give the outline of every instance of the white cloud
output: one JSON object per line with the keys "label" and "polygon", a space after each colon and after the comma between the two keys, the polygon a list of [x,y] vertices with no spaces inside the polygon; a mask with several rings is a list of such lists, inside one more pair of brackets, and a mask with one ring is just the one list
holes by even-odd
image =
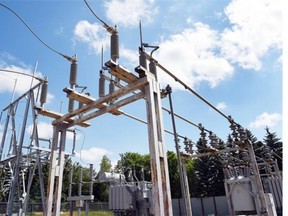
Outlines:
{"label": "white cloud", "polygon": [[281,114],[277,113],[270,114],[265,112],[255,118],[257,119],[249,124],[249,126],[252,128],[258,128],[267,126],[268,127],[273,127],[277,125],[282,119],[282,118]]}
{"label": "white cloud", "polygon": [[225,9],[225,13],[232,26],[224,30],[221,36],[221,43],[222,41],[221,51],[224,57],[230,61],[237,64],[246,69],[260,70],[262,65],[261,62],[261,57],[267,54],[270,48],[282,49],[282,15],[281,0],[233,0]]}
{"label": "white cloud", "polygon": [[[47,123],[45,122],[39,121],[37,125],[38,133],[38,137],[44,139],[52,139],[53,135],[53,125],[51,123]],[[68,131],[67,130],[66,136],[67,140],[73,140],[73,133]],[[31,135],[33,131],[33,124],[32,124],[27,127],[27,132]],[[78,141],[81,137],[81,135],[80,134],[76,134],[76,138]]]}
{"label": "white cloud", "polygon": [[131,67],[135,68],[139,63],[139,53],[137,51],[128,49],[123,46],[122,46],[120,50],[120,55],[121,59],[125,59],[126,61],[124,62],[126,67],[126,64]]}
{"label": "white cloud", "polygon": [[111,152],[105,149],[101,148],[91,147],[93,148],[91,148],[87,150],[81,150],[81,152],[76,152],[76,157],[80,158],[82,161],[86,161],[90,163],[100,162],[102,158],[104,155],[108,155],[112,154]]}
{"label": "white cloud", "polygon": [[[32,82],[32,86],[40,82],[38,80],[34,79],[31,77],[33,74],[32,67],[23,63],[23,62],[12,55],[8,53],[4,52],[5,53],[1,53],[0,60],[0,69],[3,69],[3,71],[0,70],[0,93],[15,93],[15,97],[21,95],[26,92],[30,89]],[[48,93],[47,98],[47,103],[49,103],[53,100],[54,96],[52,94]],[[35,71],[34,76],[41,78],[43,78],[43,76],[40,72],[36,72]],[[20,74],[21,73],[26,74],[30,76],[28,76]],[[16,66],[19,65],[21,66]]]}
{"label": "white cloud", "polygon": [[111,1],[106,1],[104,5],[106,9],[106,16],[110,19],[113,24],[120,25],[122,25],[126,27],[133,27],[139,25],[139,23],[140,19],[143,23],[149,23],[153,21],[153,19],[158,12],[158,10],[156,6],[155,5],[155,1],[153,0],[109,0]]}
{"label": "white cloud", "polygon": [[217,104],[216,107],[217,109],[222,110],[226,109],[227,107],[226,103],[225,102],[221,102]]}
{"label": "white cloud", "polygon": [[[39,122],[37,125],[38,133],[38,137],[44,139],[51,139],[53,136],[53,127],[52,125],[45,122]],[[31,135],[33,131],[33,124],[32,124],[27,127],[27,132]]]}
{"label": "white cloud", "polygon": [[101,53],[102,45],[104,50],[108,47],[109,47],[109,35],[104,28],[100,25],[96,23],[92,23],[92,24],[85,20],[80,20],[76,25],[74,31],[74,35],[76,39],[83,42],[88,44],[96,54],[100,54]]}
{"label": "white cloud", "polygon": [[[154,55],[157,60],[163,65],[183,81],[193,88],[202,83],[207,83],[212,87],[216,87],[218,84],[232,76],[234,72],[233,63],[237,64],[245,69],[252,69],[257,70],[261,69],[261,58],[265,55],[272,49],[282,49],[281,21],[280,0],[232,0],[225,9],[225,14],[231,25],[220,32],[201,22],[194,22],[191,17],[186,18],[187,24],[192,26],[178,33],[162,38],[158,44],[160,48]],[[118,22],[126,27],[130,27],[137,24],[142,16],[153,17],[148,14],[154,11],[147,8],[154,6],[154,0],[141,0],[137,1],[127,0],[111,0],[104,3],[107,10],[107,17],[117,24]],[[103,34],[103,28],[96,23],[91,25],[88,21],[80,21],[77,25],[74,32],[76,38],[88,44],[96,53],[100,54],[102,43],[106,48],[109,44],[109,37]],[[132,66],[138,65],[138,53],[127,49],[122,46],[120,50],[121,54],[121,58],[126,60],[125,64]],[[159,73],[159,80],[163,86],[170,84],[174,90],[183,88],[168,76],[163,73]],[[133,11],[133,13],[127,13],[127,11]]]}
{"label": "white cloud", "polygon": [[[15,93],[19,95],[22,94],[30,89],[32,78],[29,76],[22,75],[17,73],[5,72],[0,71],[0,77],[1,75],[0,84],[0,93],[7,92],[11,92],[15,91]],[[23,68],[18,66],[12,65],[4,65],[4,64],[0,62],[0,68],[5,70],[18,72],[30,75],[34,73],[28,68]],[[35,76],[42,77],[42,76],[38,71],[36,74],[35,72]],[[38,81],[34,79],[33,80],[33,84],[36,84]]]}
{"label": "white cloud", "polygon": [[[218,39],[218,34],[215,30],[210,29],[208,25],[199,22],[194,24],[192,28],[185,29],[179,34],[172,35],[167,39],[162,40],[159,45],[160,49],[155,54],[160,63],[167,68],[180,79],[186,82],[189,86],[193,87],[197,84],[204,81],[209,83],[211,87],[215,87],[222,81],[226,79],[232,75],[234,70],[227,60],[217,54],[217,50],[219,49]],[[176,83],[166,76],[160,76],[160,82],[165,85],[170,84],[173,88],[177,88],[180,86],[174,84]]]}

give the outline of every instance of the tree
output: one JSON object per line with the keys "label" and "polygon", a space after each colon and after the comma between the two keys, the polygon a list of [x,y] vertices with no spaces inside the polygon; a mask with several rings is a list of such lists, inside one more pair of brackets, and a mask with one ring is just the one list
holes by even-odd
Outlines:
{"label": "tree", "polygon": [[[172,198],[180,198],[182,197],[182,193],[180,189],[181,187],[180,182],[180,178],[178,164],[177,156],[175,152],[171,151],[167,151],[168,168],[169,174],[170,185],[171,195]],[[186,159],[185,162],[183,161],[182,163],[186,163],[186,167],[189,187],[190,197],[194,196],[195,192],[195,178],[196,178],[194,170],[194,164],[195,160],[191,159]]]}
{"label": "tree", "polygon": [[[41,202],[41,197],[40,182],[38,166],[37,169],[35,171],[35,175],[34,175],[30,191],[29,200],[29,202]],[[41,163],[42,174],[44,183],[44,190],[46,191],[46,186],[48,183],[49,167],[49,163]],[[28,175],[26,175],[26,184],[27,186],[28,179]],[[32,169],[32,167],[28,168],[31,169]],[[46,196],[46,192],[45,193]]]}
{"label": "tree", "polygon": [[[224,176],[223,172],[222,165],[218,156],[207,156],[203,157],[200,157],[196,159],[195,164],[195,172],[196,176],[195,187],[195,197],[215,196],[225,195],[224,182]],[[197,146],[203,146],[201,137],[197,143]],[[200,148],[198,153],[204,153],[206,152],[205,148]]]}
{"label": "tree", "polygon": [[102,157],[102,159],[100,163],[100,171],[110,172],[112,168],[111,160],[105,155]]}
{"label": "tree", "polygon": [[189,187],[190,197],[195,197],[196,186],[195,181],[196,183],[195,165],[196,160],[194,159],[188,158],[190,159],[186,159],[186,165],[188,180]]}
{"label": "tree", "polygon": [[179,172],[178,167],[177,155],[173,152],[172,151],[168,151],[167,153],[168,167],[170,184],[171,192],[171,197],[174,198],[181,198],[181,189]]}
{"label": "tree", "polygon": [[282,161],[283,155],[283,153],[282,142],[280,142],[280,138],[278,138],[275,132],[273,133],[272,134],[267,126],[266,128],[266,134],[263,140],[264,142],[271,152],[273,156],[277,159],[277,163],[279,167],[280,170],[282,170],[282,166],[283,160]]}
{"label": "tree", "polygon": [[[139,180],[151,181],[150,162],[150,155],[146,154],[142,155],[138,153],[128,152],[127,152],[123,154],[120,154],[121,159],[117,162],[117,164],[115,168],[115,171],[119,172],[124,174],[127,181],[128,180],[129,181],[138,179]],[[144,175],[144,179],[142,179],[143,173]]]}
{"label": "tree", "polygon": [[[109,183],[107,182],[101,182],[103,183],[98,183],[94,185],[93,190],[94,198],[96,201],[107,202],[109,199]],[[101,160],[100,165],[100,171],[109,172],[113,171],[112,170],[112,166],[111,161],[106,155],[104,155]]]}
{"label": "tree", "polygon": [[248,140],[250,140],[252,144],[253,149],[256,157],[257,157],[261,158],[263,154],[264,146],[263,142],[257,140],[257,139],[252,133],[250,130],[247,129],[245,130],[247,135]]}

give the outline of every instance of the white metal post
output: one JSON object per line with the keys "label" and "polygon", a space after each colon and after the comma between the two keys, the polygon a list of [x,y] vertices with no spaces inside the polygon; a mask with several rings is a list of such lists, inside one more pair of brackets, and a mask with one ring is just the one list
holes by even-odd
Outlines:
{"label": "white metal post", "polygon": [[[50,162],[49,175],[47,189],[46,215],[49,216],[53,215],[56,216],[60,215],[61,199],[62,185],[64,165],[64,159],[65,161],[64,152],[65,148],[66,136],[67,124],[61,123],[54,125],[53,140],[52,139],[51,155]],[[60,138],[59,149],[58,147],[59,136],[60,134]]]}
{"label": "white metal post", "polygon": [[146,101],[147,120],[148,128],[149,144],[150,156],[151,172],[152,184],[152,196],[153,202],[151,211],[153,215],[158,216],[169,216],[173,215],[172,210],[170,187],[167,158],[166,151],[164,144],[164,136],[163,121],[161,109],[160,87],[153,74],[147,74],[148,85],[145,87]]}

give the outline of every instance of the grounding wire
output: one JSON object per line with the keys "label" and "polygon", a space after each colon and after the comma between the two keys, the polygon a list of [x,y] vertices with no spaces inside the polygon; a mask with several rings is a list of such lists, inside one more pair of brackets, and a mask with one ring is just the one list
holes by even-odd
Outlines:
{"label": "grounding wire", "polygon": [[145,55],[150,62],[151,60],[155,61],[156,65],[161,69],[175,80],[175,81],[180,83],[184,88],[188,90],[195,95],[204,102],[208,105],[225,118],[230,122],[231,120],[230,118],[218,109],[202,96],[198,93],[195,91],[172,73],[158,62],[158,61],[145,52],[144,53]]}
{"label": "grounding wire", "polygon": [[65,58],[69,61],[74,62],[76,61],[76,58],[67,56],[68,55],[63,54],[50,46],[41,39],[30,27],[21,17],[20,15],[19,15],[13,10],[7,6],[0,2],[0,6],[4,7],[5,8],[14,14],[28,29],[42,44],[52,51],[60,55]]}
{"label": "grounding wire", "polygon": [[79,129],[75,129],[79,131],[83,134],[83,140],[81,146],[79,155],[80,161],[84,164],[88,165],[89,163],[86,162],[82,160],[82,153],[83,147],[86,141],[86,135],[84,131]]}

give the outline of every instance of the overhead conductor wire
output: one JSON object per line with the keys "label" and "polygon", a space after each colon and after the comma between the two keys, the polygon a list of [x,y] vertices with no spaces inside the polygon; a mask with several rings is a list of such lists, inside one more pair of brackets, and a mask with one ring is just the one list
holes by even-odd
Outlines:
{"label": "overhead conductor wire", "polygon": [[230,122],[231,120],[230,118],[218,109],[208,101],[205,98],[195,91],[181,80],[172,73],[158,62],[158,61],[149,55],[148,53],[144,52],[146,57],[150,62],[151,60],[155,61],[156,65],[161,69],[175,80],[175,81],[180,83],[184,88],[188,90],[195,95],[204,102],[208,105],[225,118]]}
{"label": "overhead conductor wire", "polygon": [[[191,88],[188,86],[182,81],[175,76],[169,71],[150,55],[145,52],[144,52],[146,56],[149,60],[153,60],[162,70],[172,77],[181,84],[187,89],[198,97],[212,108],[222,115],[224,117],[229,121],[231,121],[232,120],[203,97]],[[96,14],[90,6],[87,1],[88,0],[84,0],[84,1],[86,5],[94,16],[102,23],[104,28],[109,32],[112,33],[118,30],[115,30],[117,29],[111,27],[104,21],[99,17]],[[200,126],[184,118],[177,114],[175,114],[175,116],[200,129]],[[148,123],[144,121],[128,114],[129,113],[122,112],[122,114],[133,119],[143,123],[146,124]],[[170,114],[172,114],[170,110],[164,107],[161,108]],[[141,47],[143,50],[142,36],[142,32],[140,34]],[[173,133],[167,130],[164,130],[165,132],[170,134],[173,135]],[[204,128],[205,131],[209,132],[210,131]],[[183,136],[179,135],[178,134],[179,137],[184,138]],[[142,31],[141,26],[141,23],[140,26],[140,31]]]}
{"label": "overhead conductor wire", "polygon": [[104,28],[110,33],[112,34],[113,32],[117,31],[116,29],[111,27],[104,21],[99,17],[98,17],[91,7],[90,6],[86,0],[84,0],[84,1],[86,5],[94,16],[102,23]]}
{"label": "overhead conductor wire", "polygon": [[5,8],[14,14],[28,29],[42,44],[52,51],[60,55],[68,60],[68,61],[72,62],[76,62],[76,58],[70,57],[56,50],[43,41],[29,26],[16,12],[7,6],[0,2],[0,6],[4,7]]}

